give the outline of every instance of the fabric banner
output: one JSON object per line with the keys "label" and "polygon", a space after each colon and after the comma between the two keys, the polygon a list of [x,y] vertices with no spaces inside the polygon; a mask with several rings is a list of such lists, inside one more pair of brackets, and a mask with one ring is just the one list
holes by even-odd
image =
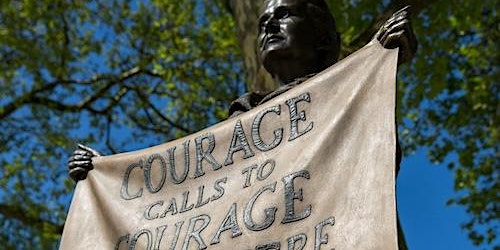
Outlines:
{"label": "fabric banner", "polygon": [[90,171],[86,180],[78,182],[66,222],[60,248],[65,249],[363,249],[397,249],[395,194],[395,81],[398,51],[384,49],[378,42],[373,41],[362,49],[298,86],[250,111],[191,135],[165,144],[133,152],[94,158],[94,169]]}

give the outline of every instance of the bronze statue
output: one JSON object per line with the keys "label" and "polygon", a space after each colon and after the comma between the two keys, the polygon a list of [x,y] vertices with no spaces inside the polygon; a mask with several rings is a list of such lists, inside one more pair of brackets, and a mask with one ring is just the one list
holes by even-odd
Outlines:
{"label": "bronze statue", "polygon": [[[259,35],[258,42],[260,58],[265,68],[280,86],[277,90],[265,94],[253,92],[245,94],[233,102],[230,107],[229,115],[234,116],[249,110],[286,91],[337,62],[340,50],[340,36],[337,31],[335,21],[324,0],[266,0],[264,10],[259,20]],[[408,6],[393,14],[393,15],[379,30],[375,36],[386,49],[400,47],[398,63],[408,62],[416,52],[417,44],[411,25],[409,17]],[[76,181],[86,178],[88,171],[92,169],[92,157],[101,156],[98,152],[80,144],[68,161],[69,176]],[[400,160],[400,152],[398,156]]]}
{"label": "bronze statue", "polygon": [[[262,93],[254,92],[243,95],[231,104],[229,115],[234,116],[246,111],[284,92],[337,62],[340,50],[340,36],[336,29],[336,23],[327,6],[323,0],[266,0],[264,12],[259,19],[259,35],[258,42],[261,61],[266,69],[280,86],[277,90],[270,93]],[[398,62],[403,63],[409,61],[413,56],[417,48],[417,44],[409,18],[408,6],[393,14],[393,15],[379,30],[375,36],[385,48],[393,48],[400,47]]]}

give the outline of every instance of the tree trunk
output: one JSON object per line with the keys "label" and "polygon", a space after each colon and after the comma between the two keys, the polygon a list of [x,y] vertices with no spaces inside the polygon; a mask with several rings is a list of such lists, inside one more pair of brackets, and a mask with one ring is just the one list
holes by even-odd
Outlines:
{"label": "tree trunk", "polygon": [[264,1],[246,0],[228,0],[234,15],[242,50],[246,72],[247,87],[248,91],[268,91],[276,89],[278,87],[271,77],[263,67],[259,59],[256,48],[257,42],[258,24],[258,20],[262,6]]}

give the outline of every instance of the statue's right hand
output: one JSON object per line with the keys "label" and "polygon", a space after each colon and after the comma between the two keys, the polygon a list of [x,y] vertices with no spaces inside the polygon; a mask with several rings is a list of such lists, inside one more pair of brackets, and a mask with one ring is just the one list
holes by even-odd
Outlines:
{"label": "statue's right hand", "polygon": [[417,50],[418,43],[411,24],[409,6],[407,6],[393,14],[393,16],[386,21],[379,30],[375,36],[383,46],[385,48],[389,49],[393,49],[399,46],[398,64],[402,64],[410,61],[414,56]]}
{"label": "statue's right hand", "polygon": [[86,178],[89,171],[93,169],[92,158],[98,156],[102,156],[99,152],[89,147],[83,146],[85,145],[78,144],[78,149],[75,150],[68,160],[68,164],[69,176],[76,182],[82,180]]}

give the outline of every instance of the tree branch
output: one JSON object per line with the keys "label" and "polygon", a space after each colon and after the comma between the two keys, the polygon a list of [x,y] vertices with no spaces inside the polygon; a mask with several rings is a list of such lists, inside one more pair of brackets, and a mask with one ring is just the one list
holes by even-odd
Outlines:
{"label": "tree branch", "polygon": [[55,234],[61,234],[63,230],[64,225],[57,224],[51,221],[45,220],[39,217],[35,216],[28,212],[20,206],[15,204],[0,204],[0,214],[2,214],[6,217],[15,219],[19,221],[28,227],[35,228],[39,230],[48,231]]}
{"label": "tree branch", "polygon": [[147,97],[139,90],[136,89],[135,91],[139,97],[139,99],[145,103],[152,109],[155,114],[163,120],[167,122],[170,126],[174,127],[188,134],[194,132],[189,129],[184,127],[181,125],[177,123],[176,123],[167,117],[151,103]]}
{"label": "tree branch", "polygon": [[112,119],[110,114],[107,115],[106,133],[106,139],[105,143],[108,148],[112,153],[113,154],[117,154],[118,152],[114,146],[112,145],[111,138],[111,125]]}
{"label": "tree branch", "polygon": [[[85,108],[96,113],[102,113],[102,111],[96,110],[91,107],[91,104],[100,97],[113,86],[118,83],[126,80],[141,73],[141,69],[139,67],[135,67],[121,73],[117,76],[113,75],[99,75],[89,79],[81,80],[74,79],[66,80],[59,80],[48,83],[35,88],[0,108],[0,120],[8,116],[26,104],[48,104],[48,106],[59,110],[67,110],[75,112],[79,109]],[[57,87],[57,86],[71,84],[92,84],[101,81],[107,81],[109,82],[94,95],[88,98],[79,104],[75,105],[69,105],[44,97],[39,97],[38,94],[44,92],[50,91]]]}
{"label": "tree branch", "polygon": [[162,127],[163,126],[152,126],[154,127],[148,126],[142,122],[135,116],[133,114],[127,113],[127,116],[140,128],[144,130],[147,130],[152,131],[156,133],[165,135],[169,135],[172,131]]}

